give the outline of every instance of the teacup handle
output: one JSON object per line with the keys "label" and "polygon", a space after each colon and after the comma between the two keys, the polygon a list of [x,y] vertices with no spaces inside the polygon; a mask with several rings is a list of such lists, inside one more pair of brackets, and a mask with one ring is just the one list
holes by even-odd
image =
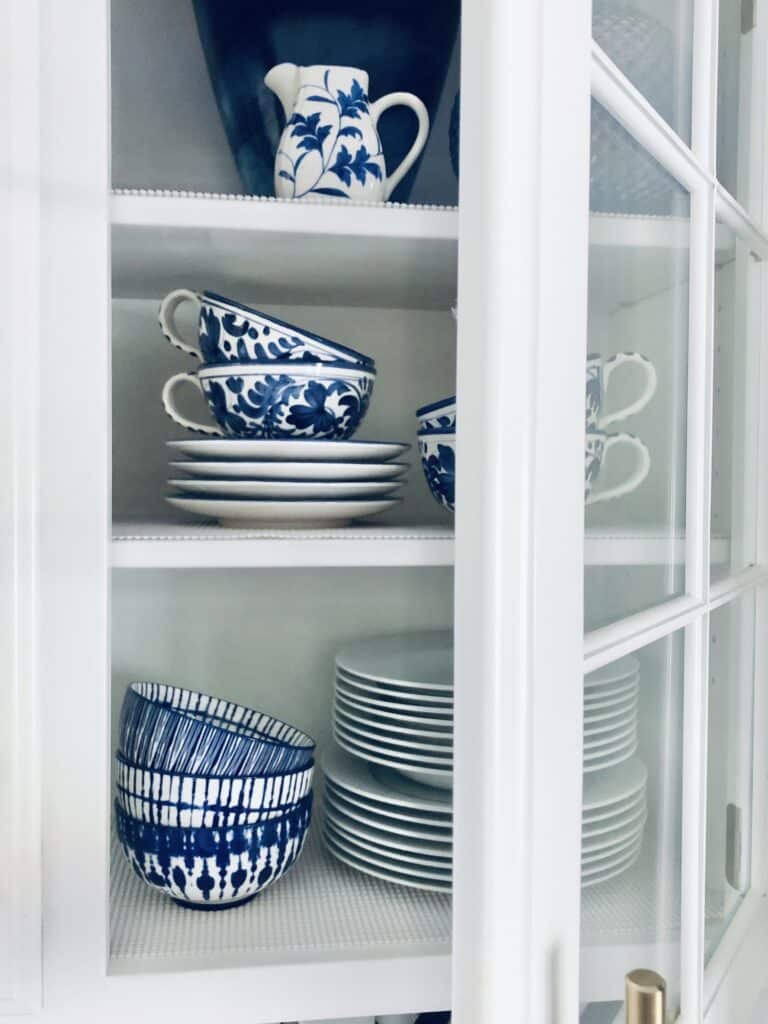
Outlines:
{"label": "teacup handle", "polygon": [[633,402],[621,409],[613,412],[602,417],[599,422],[600,429],[604,429],[606,425],[627,417],[639,411],[646,406],[655,393],[657,385],[657,374],[653,363],[640,353],[630,352],[623,352],[614,356],[605,363],[603,369],[603,385],[607,394],[610,379],[614,371],[620,366],[633,363],[642,366],[646,377],[645,385],[639,397]]}
{"label": "teacup handle", "polygon": [[199,349],[182,339],[175,322],[175,314],[179,306],[188,301],[193,302],[200,311],[200,297],[194,292],[188,289],[177,289],[165,296],[161,302],[158,315],[159,324],[166,339],[183,352],[198,359],[203,359]]}
{"label": "teacup handle", "polygon": [[604,449],[603,460],[605,461],[609,449],[619,444],[627,444],[638,452],[638,463],[633,472],[625,482],[602,491],[588,495],[585,501],[586,505],[607,501],[620,497],[636,489],[647,477],[651,463],[650,454],[646,445],[639,438],[627,433],[610,434],[606,438]]}
{"label": "teacup handle", "polygon": [[417,115],[418,123],[416,139],[408,152],[399,165],[386,179],[384,183],[384,199],[387,200],[392,192],[409,170],[424,148],[429,132],[429,115],[423,102],[413,94],[405,92],[395,92],[382,97],[371,104],[369,110],[372,122],[375,129],[382,113],[393,106],[402,105],[410,108]]}
{"label": "teacup handle", "polygon": [[176,374],[167,380],[162,391],[162,401],[165,412],[176,423],[190,430],[217,437],[225,436],[224,432],[217,426],[203,424],[187,419],[176,408],[173,395],[177,387],[183,382],[188,382],[194,385],[200,393],[204,395],[201,383],[197,375],[192,373],[183,372]]}

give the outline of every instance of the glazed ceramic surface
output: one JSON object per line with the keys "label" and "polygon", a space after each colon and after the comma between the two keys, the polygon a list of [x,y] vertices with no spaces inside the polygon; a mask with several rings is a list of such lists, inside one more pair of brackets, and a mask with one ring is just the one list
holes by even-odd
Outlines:
{"label": "glazed ceramic surface", "polygon": [[189,460],[170,462],[171,469],[183,471],[193,477],[229,479],[318,482],[382,482],[401,479],[409,468],[407,464],[399,463],[294,462],[268,462],[204,461]]}
{"label": "glazed ceramic surface", "polygon": [[420,630],[360,638],[342,647],[336,654],[336,665],[349,674],[383,684],[392,684],[399,687],[433,688],[437,690],[453,690],[453,635],[451,630]]}
{"label": "glazed ceramic surface", "polygon": [[167,482],[175,489],[202,497],[235,497],[265,499],[306,499],[315,500],[376,497],[390,495],[396,492],[402,485],[396,482],[325,482],[234,480],[172,479]]}
{"label": "glazed ceramic surface", "polygon": [[452,803],[450,794],[419,785],[400,776],[396,772],[360,761],[337,747],[331,747],[324,752],[321,763],[323,772],[343,794],[354,795],[392,807],[446,816],[450,819],[452,812]]}
{"label": "glazed ceramic surface", "polygon": [[[286,121],[275,159],[274,184],[275,195],[282,198],[309,199],[328,197],[378,203],[387,199],[423,150],[429,131],[429,115],[423,102],[416,96],[403,92],[392,93],[369,103],[369,73],[359,68],[324,65],[301,67],[286,62],[271,68],[263,80],[281,101]],[[377,128],[380,115],[393,106],[407,106],[416,114],[417,128],[411,147],[393,172],[387,177],[384,154]]]}
{"label": "glazed ceramic surface", "polygon": [[334,528],[348,525],[350,521],[367,517],[391,510],[401,502],[401,498],[369,498],[316,500],[304,499],[285,500],[269,499],[235,499],[217,498],[167,497],[168,503],[183,511],[219,521],[223,526],[234,529],[275,528],[303,529],[318,528]]}
{"label": "glazed ceramic surface", "polygon": [[124,697],[119,726],[119,749],[125,760],[144,768],[188,774],[223,775],[273,774],[294,771],[308,766],[314,754],[315,742],[300,730],[269,715],[222,699],[167,685],[147,682],[131,683]]}
{"label": "glazed ceramic surface", "polygon": [[[178,289],[165,296],[159,308],[159,322],[165,338],[182,351],[210,365],[253,361],[261,363],[286,362],[342,362],[372,369],[375,363],[372,359],[352,349],[237,302],[208,291],[199,293],[185,289]],[[198,339],[184,340],[175,321],[176,310],[187,301],[198,310]]]}
{"label": "glazed ceramic surface", "polygon": [[242,461],[260,460],[274,462],[290,461],[313,462],[387,462],[403,455],[411,445],[393,442],[298,440],[228,439],[212,440],[183,440],[166,442],[169,447],[179,453],[198,459],[214,459]]}
{"label": "glazed ceramic surface", "polygon": [[[367,410],[373,390],[375,372],[340,364],[275,363],[268,368],[252,364],[243,363],[201,368],[196,374],[180,373],[170,378],[163,387],[162,398],[165,411],[176,423],[195,432],[222,437],[265,438],[347,439],[357,430]],[[218,426],[193,421],[182,415],[175,406],[174,392],[182,383],[191,385],[202,393]]]}
{"label": "glazed ceramic surface", "polygon": [[[608,434],[598,431],[593,431],[585,434],[585,505],[612,500],[627,495],[639,487],[648,475],[651,464],[650,454],[647,447],[639,438],[627,433]],[[634,451],[636,464],[624,482],[615,486],[593,493],[593,488],[601,470],[608,451],[612,448],[622,445]]]}
{"label": "glazed ceramic surface", "polygon": [[260,776],[205,776],[155,771],[134,766],[119,754],[115,757],[117,801],[131,817],[151,823],[177,827],[223,827],[229,825],[253,824],[277,816],[282,816],[310,792],[314,769],[313,765],[295,772]]}
{"label": "glazed ceramic surface", "polygon": [[[599,354],[587,355],[586,374],[586,401],[585,410],[587,431],[602,431],[610,424],[639,412],[650,402],[657,388],[657,375],[653,363],[643,355],[633,352],[622,352],[604,361]],[[639,395],[632,401],[620,408],[608,413],[603,412],[610,381],[618,367],[635,366],[643,373],[643,383]]]}
{"label": "glazed ceramic surface", "polygon": [[257,824],[222,828],[175,828],[138,821],[128,816],[118,803],[115,807],[118,838],[125,854],[135,871],[147,884],[182,904],[199,909],[222,909],[242,904],[282,876],[295,862],[302,850],[311,819],[312,797],[311,793],[284,817]]}
{"label": "glazed ceramic surface", "polygon": [[419,447],[426,481],[435,500],[447,510],[453,511],[455,507],[455,474],[456,470],[455,447],[455,434],[430,434],[419,437]]}
{"label": "glazed ceramic surface", "polygon": [[597,687],[603,684],[634,677],[639,673],[640,662],[633,654],[621,658],[604,667],[587,674],[584,678],[584,685],[586,690]]}
{"label": "glazed ceramic surface", "polygon": [[456,399],[454,395],[450,397],[421,407],[416,412],[419,423],[419,433],[454,433],[456,426]]}
{"label": "glazed ceramic surface", "polygon": [[[425,5],[415,5],[409,0],[360,0],[352,6],[347,0],[325,0],[321,6],[311,0],[291,0],[290,5],[277,0],[226,0],[193,0],[202,47],[227,138],[246,191],[264,196],[273,193],[274,161],[284,121],[278,102],[263,82],[268,69],[286,60],[307,66],[321,63],[337,65],[354,64],[367,70],[380,95],[405,88],[422,98],[433,121],[437,113],[459,24],[460,0],[431,0]],[[414,139],[413,115],[409,109],[395,107],[382,119],[378,129],[389,166],[397,166],[406,155]],[[391,198],[407,202],[414,175],[414,167],[395,190]],[[443,139],[437,141],[442,152]]]}

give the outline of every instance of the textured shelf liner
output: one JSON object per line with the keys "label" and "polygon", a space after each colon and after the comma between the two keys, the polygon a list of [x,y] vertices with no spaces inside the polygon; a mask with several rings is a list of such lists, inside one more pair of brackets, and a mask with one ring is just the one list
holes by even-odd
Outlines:
{"label": "textured shelf liner", "polygon": [[[258,204],[301,205],[308,205],[309,201],[279,197],[244,194],[145,188],[130,188],[122,187],[112,189],[112,196],[137,196],[153,198],[192,199],[235,201]],[[395,202],[365,202],[346,199],[335,199],[331,197],[324,197],[311,199],[311,206],[374,207],[378,208],[457,212],[458,206],[438,204],[419,204]]]}
{"label": "textured shelf liner", "polygon": [[198,524],[184,524],[149,522],[118,522],[112,525],[112,541],[221,541],[250,539],[265,540],[335,540],[364,541],[416,540],[435,541],[453,540],[453,529],[447,526],[385,526],[379,525],[307,530],[295,529],[234,529],[222,527],[211,520]]}

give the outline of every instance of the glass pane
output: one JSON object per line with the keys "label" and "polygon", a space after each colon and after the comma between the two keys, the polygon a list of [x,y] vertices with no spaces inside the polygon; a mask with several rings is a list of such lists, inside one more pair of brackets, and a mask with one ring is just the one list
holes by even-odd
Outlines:
{"label": "glass pane", "polygon": [[738,239],[723,224],[718,224],[715,284],[715,316],[711,512],[711,578],[715,580],[753,564],[756,551],[756,441],[758,367],[759,309],[755,308],[759,284],[756,278],[759,268],[747,245]]}
{"label": "glass pane", "polygon": [[760,174],[760,134],[753,139],[752,125],[754,66],[753,48],[755,44],[754,15],[757,8],[756,0],[720,0],[719,29],[717,153],[717,178],[746,209],[755,208],[759,200]]}
{"label": "glass pane", "polygon": [[[600,105],[593,101],[593,140],[591,194],[585,466],[586,535],[585,562],[585,627],[591,630],[684,592],[684,565],[689,243],[689,195]],[[632,189],[632,215],[621,214],[610,200]],[[598,133],[606,142],[595,150]]]}
{"label": "glass pane", "polygon": [[679,1006],[681,882],[681,820],[684,644],[682,630],[585,677],[583,809],[582,813],[581,992],[583,1023],[614,1022],[624,996],[624,975],[640,966],[658,971],[667,979],[670,1020]]}
{"label": "glass pane", "polygon": [[693,18],[693,0],[632,0],[631,4],[620,0],[595,0],[593,7],[593,38],[656,110],[686,142],[690,141],[692,64],[691,49]]}
{"label": "glass pane", "polygon": [[709,731],[708,748],[706,884],[706,960],[711,957],[750,884],[751,804],[753,749],[753,680],[754,676],[755,596],[750,594],[711,613],[710,625]]}

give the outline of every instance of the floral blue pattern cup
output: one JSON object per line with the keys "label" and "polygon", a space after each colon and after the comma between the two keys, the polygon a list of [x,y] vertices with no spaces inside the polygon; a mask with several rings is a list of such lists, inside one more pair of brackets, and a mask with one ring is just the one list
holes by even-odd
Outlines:
{"label": "floral blue pattern cup", "polygon": [[[638,412],[645,407],[654,395],[657,385],[657,375],[653,363],[639,352],[621,352],[603,362],[602,356],[598,354],[587,355],[586,374],[586,430],[602,430],[608,425]],[[620,366],[634,365],[640,367],[645,377],[645,381],[639,396],[628,404],[608,414],[602,415],[603,404],[612,375]]]}
{"label": "floral blue pattern cup", "polygon": [[[637,437],[627,433],[607,434],[601,431],[593,431],[586,434],[585,441],[585,504],[589,505],[616,499],[637,489],[647,476],[651,465],[650,454],[646,445]],[[617,485],[598,492],[592,490],[602,468],[607,454],[610,449],[622,445],[631,448],[636,454],[636,466],[625,481]]]}
{"label": "floral blue pattern cup", "polygon": [[[429,131],[429,115],[423,102],[411,93],[395,92],[370,103],[368,97],[369,75],[357,68],[317,65],[302,68],[290,63],[282,63],[272,68],[264,78],[265,85],[275,93],[282,104],[286,120],[275,162],[275,195],[282,198],[322,199],[328,197],[366,202],[385,201],[419,156],[426,142]],[[410,107],[417,117],[417,134],[411,148],[393,173],[387,176],[377,122],[385,110],[400,105]]]}
{"label": "floral blue pattern cup", "polygon": [[455,433],[429,433],[419,435],[419,445],[423,469],[428,486],[435,500],[445,509],[453,511],[455,507]]}
{"label": "floral blue pattern cup", "polygon": [[[160,305],[158,319],[164,337],[182,351],[207,364],[218,364],[234,362],[345,362],[373,369],[375,364],[372,359],[346,346],[209,291],[200,293],[185,289],[177,289],[165,296]],[[196,342],[183,339],[175,322],[176,311],[187,301],[198,309],[198,338]]]}
{"label": "floral blue pattern cup", "polygon": [[[375,371],[342,364],[277,363],[273,364],[232,364],[202,367],[196,374],[180,373],[170,378],[163,387],[162,400],[166,413],[177,423],[190,430],[207,435],[266,439],[297,438],[347,440],[354,434],[367,411],[375,380]],[[190,384],[204,394],[217,425],[208,425],[188,419],[177,410],[174,401],[174,390],[183,383]]]}
{"label": "floral blue pattern cup", "polygon": [[419,422],[418,430],[420,435],[427,433],[446,433],[455,432],[456,426],[456,396],[451,397],[423,406],[415,411]]}

